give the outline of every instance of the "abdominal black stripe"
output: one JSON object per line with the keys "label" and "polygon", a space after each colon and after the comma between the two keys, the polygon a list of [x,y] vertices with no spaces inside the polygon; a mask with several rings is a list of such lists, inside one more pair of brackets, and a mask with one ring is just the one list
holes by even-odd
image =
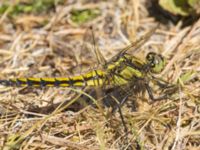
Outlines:
{"label": "abdominal black stripe", "polygon": [[54,86],[55,84],[55,86],[59,86],[61,83],[61,81],[60,81],[55,78]]}
{"label": "abdominal black stripe", "polygon": [[0,80],[0,84],[6,86],[12,86],[12,82],[9,80]]}
{"label": "abdominal black stripe", "polygon": [[10,79],[8,83],[9,83],[9,86],[17,86],[17,85],[16,81]]}
{"label": "abdominal black stripe", "polygon": [[73,86],[75,82],[74,81],[73,79],[69,77],[69,81],[68,79],[67,84],[69,84],[69,86]]}
{"label": "abdominal black stripe", "polygon": [[32,80],[28,78],[27,79],[27,85],[30,86],[37,85],[41,85],[41,80],[39,81]]}
{"label": "abdominal black stripe", "polygon": [[95,70],[96,75],[95,76],[94,78],[97,80],[97,85],[100,85],[98,72]]}
{"label": "abdominal black stripe", "polygon": [[19,80],[21,79],[16,79],[16,82],[14,81],[16,84],[16,86],[22,86],[22,84],[27,84],[27,82],[25,81]]}
{"label": "abdominal black stripe", "polygon": [[86,87],[87,85],[88,87],[88,84],[86,78],[85,79],[84,75],[82,75],[83,81]]}
{"label": "abdominal black stripe", "polygon": [[85,77],[84,76],[85,81],[87,81],[95,79],[103,79],[105,77],[103,75],[99,75],[95,69],[96,76],[95,74],[95,76]]}
{"label": "abdominal black stripe", "polygon": [[48,81],[44,79],[40,78],[40,85],[43,87],[47,86],[49,84],[50,85],[54,85],[55,81]]}

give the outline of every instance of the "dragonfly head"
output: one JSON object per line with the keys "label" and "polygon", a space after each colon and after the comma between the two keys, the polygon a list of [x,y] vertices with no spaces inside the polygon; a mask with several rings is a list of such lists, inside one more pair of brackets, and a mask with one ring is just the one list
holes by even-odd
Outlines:
{"label": "dragonfly head", "polygon": [[149,52],[151,53],[148,53],[146,57],[146,61],[147,65],[150,70],[150,72],[155,73],[159,73],[163,70],[165,66],[165,62],[164,58],[160,55],[153,52]]}

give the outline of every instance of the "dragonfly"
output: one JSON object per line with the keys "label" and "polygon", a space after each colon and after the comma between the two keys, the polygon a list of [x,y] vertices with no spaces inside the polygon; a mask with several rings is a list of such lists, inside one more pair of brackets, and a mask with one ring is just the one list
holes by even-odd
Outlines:
{"label": "dragonfly", "polygon": [[[124,95],[130,95],[129,93],[137,94],[138,92],[142,92],[147,91],[151,100],[161,100],[167,97],[164,95],[159,97],[155,97],[153,93],[149,83],[152,81],[161,87],[165,87],[166,82],[164,83],[153,76],[159,73],[164,69],[166,61],[161,55],[153,52],[149,52],[146,56],[146,60],[144,61],[132,55],[127,53],[128,50],[132,48],[135,50],[139,49],[152,35],[158,27],[158,25],[151,30],[140,38],[121,50],[113,57],[107,61],[102,54],[99,49],[94,46],[94,49],[98,62],[102,65],[98,68],[90,71],[80,75],[69,77],[50,77],[38,78],[32,77],[24,78],[24,77],[8,79],[4,80],[0,80],[0,85],[12,87],[100,87],[106,89],[117,89],[118,93],[127,93]],[[96,45],[94,38],[94,32],[92,32],[93,41],[93,45]],[[127,97],[119,102],[122,104],[125,102],[128,96],[124,96]],[[127,92],[127,88],[133,90]]]}
{"label": "dragonfly", "polygon": [[[165,94],[159,97],[155,97],[153,93],[152,88],[149,83],[152,81],[162,88],[166,86],[167,82],[163,82],[153,75],[158,74],[164,69],[166,62],[163,56],[159,54],[153,52],[149,52],[146,56],[146,60],[144,61],[126,52],[132,48],[135,50],[139,49],[152,35],[156,30],[159,27],[157,26],[145,34],[140,38],[121,50],[113,57],[107,61],[99,50],[99,49],[95,47],[94,50],[97,57],[97,61],[102,65],[98,68],[82,74],[70,77],[49,77],[39,78],[31,77],[25,78],[23,77],[10,79],[0,80],[0,85],[11,87],[99,87],[103,89],[107,89],[106,94],[106,99],[115,99],[117,96],[117,105],[113,108],[112,113],[117,109],[119,110],[120,116],[126,132],[127,128],[121,111],[121,107],[126,101],[130,95],[135,94],[146,91],[149,95],[150,99],[154,101],[163,99],[168,97]],[[92,33],[93,41],[93,45],[96,45],[94,38],[93,31]],[[114,89],[116,94],[112,94]]]}

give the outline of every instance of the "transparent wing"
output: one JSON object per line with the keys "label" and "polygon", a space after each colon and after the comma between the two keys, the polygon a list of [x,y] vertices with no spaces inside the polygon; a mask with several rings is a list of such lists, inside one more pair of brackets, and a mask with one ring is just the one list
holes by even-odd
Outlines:
{"label": "transparent wing", "polygon": [[132,42],[131,43],[131,44],[126,47],[119,52],[112,58],[111,59],[108,63],[113,61],[114,60],[118,59],[120,57],[124,54],[129,50],[132,48],[134,48],[136,50],[139,48],[150,39],[150,38],[159,26],[161,24],[156,25],[153,29],[152,29],[137,40],[136,40]]}
{"label": "transparent wing", "polygon": [[98,66],[101,65],[99,66],[103,68],[104,65],[108,63],[107,62],[103,55],[100,51],[96,42],[96,39],[94,31],[92,25],[91,27],[87,29],[85,34],[83,38],[83,42],[82,46],[81,51],[85,50],[85,49],[90,51],[91,52],[95,54],[95,60],[97,60]]}
{"label": "transparent wing", "polygon": [[98,47],[98,45],[96,45],[96,42],[94,32],[92,27],[91,28],[92,39],[93,41],[94,50],[98,63],[102,65],[103,67],[107,62],[103,55],[100,51]]}

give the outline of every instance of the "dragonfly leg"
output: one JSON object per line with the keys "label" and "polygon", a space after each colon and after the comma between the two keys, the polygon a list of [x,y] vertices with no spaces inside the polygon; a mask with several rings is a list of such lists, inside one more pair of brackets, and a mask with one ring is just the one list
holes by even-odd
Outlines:
{"label": "dragonfly leg", "polygon": [[151,100],[155,101],[164,100],[162,99],[167,99],[168,97],[168,95],[166,94],[159,97],[154,97],[151,87],[147,84],[145,85],[147,86],[145,86]]}
{"label": "dragonfly leg", "polygon": [[116,110],[117,109],[121,108],[124,104],[128,98],[129,95],[126,95],[122,100],[121,102],[120,100],[120,104],[117,100],[116,105],[112,110],[112,112],[113,114]]}
{"label": "dragonfly leg", "polygon": [[160,81],[156,81],[156,83],[159,87],[164,88],[168,88],[166,89],[174,87],[174,85],[172,85],[166,82],[167,83],[163,83]]}
{"label": "dragonfly leg", "polygon": [[125,122],[123,114],[122,115],[121,105],[118,105],[117,103],[118,109],[122,123],[124,127],[124,132],[127,133],[128,129]]}
{"label": "dragonfly leg", "polygon": [[119,100],[118,102],[115,97],[111,97],[116,101],[116,104],[114,108],[112,109],[112,113],[113,113],[118,109],[120,116],[120,118],[124,127],[125,134],[128,130],[128,129],[125,122],[123,114],[121,108],[128,98],[129,95],[126,95],[119,104]]}
{"label": "dragonfly leg", "polygon": [[[121,102],[116,104],[117,108],[118,106],[118,112],[119,110],[120,117],[122,121],[123,127],[124,125],[124,129],[125,135],[124,134],[125,138],[125,145],[127,145],[129,146],[125,149],[130,150],[134,149],[133,148],[132,145],[130,145],[128,138],[128,129],[126,125],[126,123],[124,119],[124,116],[123,116],[121,108],[123,105],[127,100],[130,95],[126,95],[122,100]],[[136,139],[137,149],[140,149],[140,146],[137,140]]]}

